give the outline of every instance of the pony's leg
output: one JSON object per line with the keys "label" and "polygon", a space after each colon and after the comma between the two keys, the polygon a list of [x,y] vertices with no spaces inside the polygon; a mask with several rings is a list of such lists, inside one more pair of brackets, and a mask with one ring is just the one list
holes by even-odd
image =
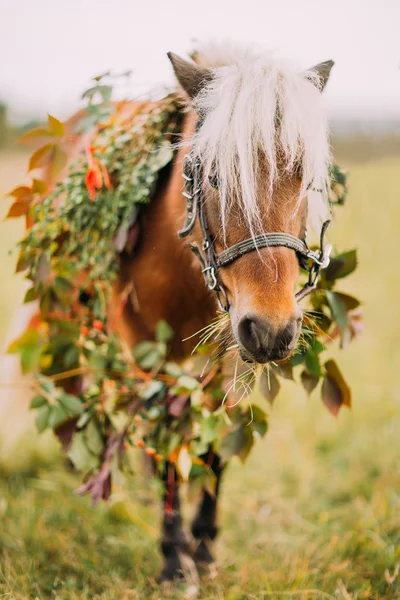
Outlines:
{"label": "pony's leg", "polygon": [[203,496],[197,513],[192,524],[191,532],[195,540],[195,548],[193,555],[196,565],[200,567],[209,565],[211,567],[215,562],[212,552],[212,543],[218,534],[217,519],[217,508],[218,498],[224,465],[222,465],[220,457],[210,450],[208,454],[202,457],[205,462],[211,467],[216,476],[216,482],[215,495],[211,495],[207,490],[203,490]]}
{"label": "pony's leg", "polygon": [[195,564],[189,553],[189,543],[183,529],[183,523],[181,513],[179,490],[179,485],[175,468],[173,464],[168,463],[163,474],[163,481],[165,488],[165,492],[163,498],[163,514],[162,533],[161,550],[164,557],[164,564],[159,578],[159,582],[170,581],[176,578],[185,578],[190,584],[197,584],[198,580],[198,575]]}

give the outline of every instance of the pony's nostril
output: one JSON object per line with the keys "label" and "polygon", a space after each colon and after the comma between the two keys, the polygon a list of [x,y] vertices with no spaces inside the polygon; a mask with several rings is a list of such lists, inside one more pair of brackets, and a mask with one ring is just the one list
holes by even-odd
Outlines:
{"label": "pony's nostril", "polygon": [[253,353],[257,351],[266,351],[268,346],[269,330],[268,326],[258,319],[254,318],[243,318],[239,324],[239,336],[241,342],[246,349]]}
{"label": "pony's nostril", "polygon": [[240,342],[244,350],[244,354],[247,354],[254,360],[261,363],[265,363],[269,360],[281,360],[287,357],[296,345],[299,336],[301,319],[296,317],[291,319],[285,326],[276,332],[266,321],[256,317],[248,317],[241,320],[238,327],[238,333]]}

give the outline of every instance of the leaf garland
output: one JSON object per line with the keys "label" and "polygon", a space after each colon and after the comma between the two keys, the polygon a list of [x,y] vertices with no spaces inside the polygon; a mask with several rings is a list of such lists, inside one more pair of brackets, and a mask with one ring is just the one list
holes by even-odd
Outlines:
{"label": "leaf garland", "polygon": [[[113,475],[127,466],[127,450],[130,446],[144,449],[161,470],[167,462],[174,463],[181,478],[198,490],[199,483],[212,491],[215,478],[210,468],[201,458],[211,446],[225,461],[236,455],[244,462],[256,438],[264,436],[267,430],[267,414],[259,405],[244,401],[233,407],[224,402],[232,377],[222,361],[209,361],[213,346],[200,346],[193,360],[179,365],[168,360],[168,345],[174,334],[167,322],[158,323],[154,339],[140,343],[130,353],[112,329],[106,305],[118,272],[120,252],[132,252],[137,232],[136,223],[139,207],[151,201],[160,172],[173,158],[175,137],[180,131],[182,109],[174,93],[122,123],[113,117],[119,106],[111,107],[112,77],[107,73],[94,79],[93,85],[83,96],[88,101],[87,114],[78,125],[82,132],[96,131],[69,170],[68,175],[50,191],[45,181],[33,179],[31,186],[20,186],[9,192],[14,200],[7,217],[27,216],[27,231],[20,243],[17,271],[26,271],[31,284],[24,301],[39,300],[40,312],[31,321],[23,334],[10,345],[9,352],[19,352],[23,371],[36,373],[36,390],[30,406],[36,411],[37,430],[53,429],[74,465],[85,474],[85,482],[76,492],[90,493],[94,503],[109,497]],[[259,377],[261,395],[272,404],[279,391],[281,378],[293,379],[296,368],[301,371],[300,380],[307,393],[311,393],[322,377],[322,400],[334,415],[342,405],[351,406],[350,391],[334,360],[320,362],[325,343],[336,336],[344,346],[360,329],[359,300],[335,290],[336,280],[348,276],[357,266],[356,251],[352,250],[335,256],[321,277],[318,288],[311,300],[313,309],[305,317],[301,344],[293,357],[278,365],[271,364]],[[39,128],[25,134],[21,141],[36,148],[28,168],[45,167],[53,181],[66,165],[66,125],[49,115],[47,128]],[[347,186],[345,173],[334,166],[331,194],[332,203],[343,204]],[[250,370],[240,375],[241,383],[248,392],[254,382],[254,373]]]}

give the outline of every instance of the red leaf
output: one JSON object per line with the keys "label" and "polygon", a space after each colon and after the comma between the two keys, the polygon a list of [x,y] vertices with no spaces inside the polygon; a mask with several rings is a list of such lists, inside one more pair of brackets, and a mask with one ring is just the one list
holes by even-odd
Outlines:
{"label": "red leaf", "polygon": [[32,189],[30,187],[26,186],[19,186],[11,190],[7,195],[7,196],[11,196],[18,199],[18,200],[23,199],[24,199],[28,196],[30,197],[32,193]]}
{"label": "red leaf", "polygon": [[321,392],[323,401],[326,406],[335,417],[337,415],[340,409],[343,404],[351,408],[351,392],[334,360],[330,360],[325,363],[326,373],[323,383]]}
{"label": "red leaf", "polygon": [[168,412],[173,418],[177,418],[181,416],[183,412],[189,403],[189,396],[177,396],[167,400],[169,400],[168,405]]}
{"label": "red leaf", "polygon": [[27,214],[29,210],[30,204],[30,199],[29,201],[23,200],[18,200],[12,204],[6,216],[6,219],[11,218],[17,218],[19,217]]}
{"label": "red leaf", "polygon": [[38,330],[40,327],[42,323],[41,316],[39,312],[36,312],[31,318],[28,325],[28,329]]}
{"label": "red leaf", "polygon": [[328,375],[326,375],[323,381],[321,393],[322,400],[325,405],[331,413],[335,416],[337,416],[341,407],[343,403],[343,399],[341,391],[339,387],[333,379]]}
{"label": "red leaf", "polygon": [[325,368],[327,373],[335,382],[338,386],[341,391],[343,399],[343,404],[349,407],[352,405],[351,398],[351,391],[340,370],[337,364],[334,360],[330,360],[325,363]]}

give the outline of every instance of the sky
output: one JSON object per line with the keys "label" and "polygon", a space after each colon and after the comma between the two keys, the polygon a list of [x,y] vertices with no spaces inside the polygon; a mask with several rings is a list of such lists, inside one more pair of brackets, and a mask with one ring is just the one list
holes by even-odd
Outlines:
{"label": "sky", "polygon": [[226,39],[257,43],[285,58],[291,59],[302,69],[330,58],[336,62],[325,94],[331,116],[367,119],[393,118],[400,119],[400,0],[80,0],[0,0],[0,100],[7,102],[15,118],[43,116],[48,112],[63,119],[78,106],[80,93],[87,88],[91,77],[107,70],[133,70],[131,92],[137,94],[160,84],[173,84],[173,74],[165,52],[171,50],[184,56],[193,46],[193,40]]}

